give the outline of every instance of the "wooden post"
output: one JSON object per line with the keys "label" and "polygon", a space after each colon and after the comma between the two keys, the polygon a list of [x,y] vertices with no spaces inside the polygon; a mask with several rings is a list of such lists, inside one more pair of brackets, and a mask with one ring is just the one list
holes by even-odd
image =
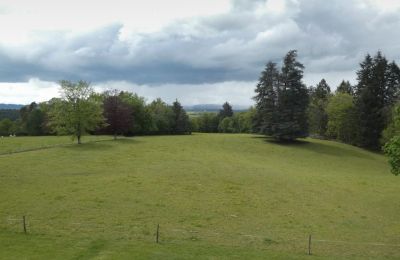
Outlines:
{"label": "wooden post", "polygon": [[313,254],[311,252],[311,242],[312,238],[310,233],[309,237],[308,246],[308,255],[309,255]]}
{"label": "wooden post", "polygon": [[23,228],[25,235],[27,233],[26,224],[26,219],[24,215],[23,218]]}
{"label": "wooden post", "polygon": [[159,243],[159,224],[157,225],[156,238],[156,243]]}

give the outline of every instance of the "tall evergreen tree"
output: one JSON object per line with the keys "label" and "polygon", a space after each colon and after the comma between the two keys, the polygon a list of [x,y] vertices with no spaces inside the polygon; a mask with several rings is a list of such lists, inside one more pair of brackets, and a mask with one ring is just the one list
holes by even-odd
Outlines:
{"label": "tall evergreen tree", "polygon": [[364,61],[360,64],[362,68],[357,72],[358,78],[358,83],[356,89],[356,103],[358,115],[360,134],[358,142],[359,145],[368,148],[375,149],[379,149],[380,145],[379,139],[380,139],[382,131],[385,127],[385,117],[384,113],[385,103],[385,98],[387,83],[387,75],[388,63],[385,57],[380,52],[379,51],[373,59],[370,55],[366,56]]}
{"label": "tall evergreen tree", "polygon": [[337,86],[336,93],[340,93],[344,94],[344,93],[352,95],[354,94],[354,90],[352,86],[349,81],[342,80],[342,81],[338,87]]}
{"label": "tall evergreen tree", "polygon": [[221,121],[225,118],[228,117],[232,117],[233,115],[233,110],[231,105],[227,102],[226,102],[222,105],[222,109],[219,112],[218,116],[220,121]]}
{"label": "tall evergreen tree", "polygon": [[304,65],[297,61],[297,51],[291,50],[285,55],[283,66],[281,70],[280,87],[278,96],[277,119],[277,123],[273,135],[276,138],[282,140],[294,140],[294,139],[308,136],[307,109],[309,101],[307,87],[302,83]]}
{"label": "tall evergreen tree", "polygon": [[184,134],[190,132],[190,127],[189,118],[185,111],[180,103],[179,103],[177,99],[174,103],[173,101],[172,109],[174,117],[173,126],[173,133],[176,134]]}
{"label": "tall evergreen tree", "polygon": [[259,82],[255,90],[257,94],[254,98],[257,102],[256,106],[255,127],[258,131],[279,140],[293,140],[297,138],[308,136],[307,112],[308,100],[308,92],[306,86],[302,83],[303,71],[304,67],[301,63],[297,61],[297,51],[292,50],[285,56],[280,75],[277,71],[276,66],[272,63],[268,63],[259,80]]}
{"label": "tall evergreen tree", "polygon": [[268,62],[265,68],[262,72],[255,90],[256,96],[253,98],[256,102],[256,110],[254,118],[253,127],[255,132],[264,134],[268,135],[272,135],[276,121],[277,106],[279,87],[279,72],[275,63],[271,62]]}
{"label": "tall evergreen tree", "polygon": [[386,75],[387,79],[386,84],[387,84],[386,88],[385,97],[385,103],[387,106],[391,106],[395,104],[398,101],[400,101],[400,69],[397,64],[393,61],[388,65],[387,73]]}

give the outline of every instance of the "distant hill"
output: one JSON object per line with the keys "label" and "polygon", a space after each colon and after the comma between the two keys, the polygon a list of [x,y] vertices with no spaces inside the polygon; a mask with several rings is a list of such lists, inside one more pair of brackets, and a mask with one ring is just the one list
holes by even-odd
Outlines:
{"label": "distant hill", "polygon": [[[185,106],[184,105],[184,109],[189,112],[216,112],[222,109],[222,105],[216,104],[197,104],[199,105]],[[238,106],[232,105],[234,111],[243,111],[248,110],[249,107],[243,106]]]}
{"label": "distant hill", "polygon": [[0,109],[13,109],[17,110],[24,106],[25,105],[17,104],[6,104],[0,103]]}

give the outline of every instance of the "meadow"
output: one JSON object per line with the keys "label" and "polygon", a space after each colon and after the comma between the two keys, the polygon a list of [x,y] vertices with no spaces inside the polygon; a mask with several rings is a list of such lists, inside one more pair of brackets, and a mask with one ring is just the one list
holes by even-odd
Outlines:
{"label": "meadow", "polygon": [[[399,177],[391,175],[386,156],[336,142],[311,139],[305,139],[293,144],[278,144],[258,135],[240,134],[195,134],[182,136],[155,136],[124,138],[112,142],[111,137],[90,137],[81,145],[71,144],[69,137],[41,137],[5,138],[1,140],[0,154],[0,259],[400,259],[400,208]],[[308,236],[312,234],[312,256],[308,255]],[[160,242],[155,244],[155,231],[160,224]],[[22,231],[22,216],[26,216],[27,234]],[[14,153],[8,152],[24,150],[24,146],[31,151]],[[43,146],[62,144],[48,149]]]}

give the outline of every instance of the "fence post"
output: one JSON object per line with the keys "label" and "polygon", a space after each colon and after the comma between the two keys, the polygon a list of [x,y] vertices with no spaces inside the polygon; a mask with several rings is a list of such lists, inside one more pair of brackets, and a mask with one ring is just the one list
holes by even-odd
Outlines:
{"label": "fence post", "polygon": [[23,229],[25,234],[27,234],[26,223],[26,218],[27,217],[23,216]]}
{"label": "fence post", "polygon": [[308,255],[309,255],[313,254],[311,252],[311,242],[312,238],[310,233],[309,237],[308,246]]}
{"label": "fence post", "polygon": [[159,224],[157,225],[156,238],[156,243],[159,243]]}

